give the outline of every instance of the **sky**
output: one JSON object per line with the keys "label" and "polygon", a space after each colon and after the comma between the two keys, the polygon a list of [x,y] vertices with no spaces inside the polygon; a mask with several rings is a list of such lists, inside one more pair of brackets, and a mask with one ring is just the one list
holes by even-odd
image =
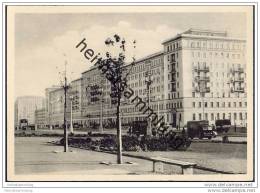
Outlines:
{"label": "sky", "polygon": [[[91,64],[75,46],[84,38],[86,38],[87,47],[93,49],[95,54],[107,51],[104,42],[106,38],[117,34],[125,38],[127,45],[127,61],[130,61],[134,55],[137,59],[161,50],[164,48],[161,44],[163,40],[173,37],[178,33],[194,28],[223,31],[227,31],[229,36],[241,38],[246,38],[246,16],[242,13],[142,13],[99,13],[47,14],[22,14],[20,13],[15,15],[15,97],[29,95],[44,96],[44,92],[45,88],[55,85],[59,85],[62,78],[60,72],[64,71],[64,64],[67,60],[67,73],[69,81],[76,79],[81,77],[81,73],[90,68]],[[132,42],[136,40],[136,47],[134,50]]]}

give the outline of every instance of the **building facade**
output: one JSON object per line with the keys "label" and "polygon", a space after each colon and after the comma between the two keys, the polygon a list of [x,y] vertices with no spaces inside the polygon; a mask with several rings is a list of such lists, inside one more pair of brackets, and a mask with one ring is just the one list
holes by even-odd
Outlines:
{"label": "building facade", "polygon": [[[69,99],[68,104],[68,111],[66,112],[70,113],[69,120],[73,119],[72,120],[74,128],[75,127],[83,127],[83,123],[84,121],[82,118],[82,104],[81,106],[82,100],[82,80],[80,77],[79,79],[73,80],[70,85],[68,92]],[[69,124],[70,125],[71,121]]]}
{"label": "building facade", "polygon": [[19,121],[22,119],[27,119],[29,125],[34,125],[35,123],[35,110],[43,108],[45,105],[44,97],[34,96],[23,96],[17,98],[15,104],[15,127],[18,128],[19,128]]}
{"label": "building facade", "polygon": [[247,114],[246,109],[247,105],[246,86],[246,41],[228,37],[226,32],[220,32],[191,29],[187,31],[163,42],[165,57],[165,77],[169,76],[165,83],[169,88],[164,92],[170,101],[170,107],[177,109],[171,114],[167,115],[167,120],[174,123],[177,122],[182,126],[189,120],[208,120],[213,124],[216,119],[230,119],[233,125],[246,125],[247,119]]}
{"label": "building facade", "polygon": [[46,126],[49,128],[51,128],[51,117],[52,115],[51,108],[53,101],[51,103],[51,95],[50,93],[55,90],[61,88],[58,86],[53,86],[49,88],[46,88],[45,91],[45,97],[46,103],[45,107],[46,111]]}
{"label": "building facade", "polygon": [[43,129],[47,128],[46,117],[46,109],[44,108],[40,109],[36,109],[35,112],[35,130],[39,129]]}
{"label": "building facade", "polygon": [[[47,88],[45,91],[47,104],[46,105],[46,117],[47,127],[52,128],[62,128],[64,123],[64,104],[65,100],[64,95],[64,88],[59,86],[52,86],[54,87]],[[81,78],[78,79],[73,81],[72,81],[68,88],[67,92],[66,103],[67,101],[66,110],[66,118],[68,127],[70,126],[71,112],[72,109],[72,119],[74,124],[78,126],[78,127],[82,125],[83,122],[82,117],[82,102],[81,97],[82,99],[81,88],[82,90],[81,82]]]}
{"label": "building facade", "polygon": [[[207,120],[213,125],[217,119],[230,119],[233,125],[247,126],[247,115],[246,54],[246,44],[245,40],[229,37],[226,32],[203,30],[191,29],[162,42],[163,50],[138,60],[133,64],[126,64],[125,67],[129,73],[127,80],[128,87],[132,89],[134,96],[145,102],[158,115],[157,119],[163,118],[163,121],[176,127],[182,127],[186,125],[187,121],[196,120]],[[102,119],[102,125],[107,128],[115,128],[115,119],[116,107],[113,101],[113,89],[110,83],[95,65],[88,70],[82,73],[81,78],[76,80],[71,83],[71,96],[76,95],[77,102],[73,103],[73,115],[75,118],[74,122],[82,125],[83,128],[99,128]],[[144,114],[134,100],[123,97],[121,104],[122,123],[123,127],[130,124],[135,120],[143,120],[147,118],[147,114]],[[63,121],[63,103],[56,102],[64,96],[64,89],[57,89],[50,92],[48,106],[52,108],[48,111],[52,121],[51,124],[61,124]],[[54,110],[55,115],[51,114]],[[151,83],[148,88],[148,82]]]}

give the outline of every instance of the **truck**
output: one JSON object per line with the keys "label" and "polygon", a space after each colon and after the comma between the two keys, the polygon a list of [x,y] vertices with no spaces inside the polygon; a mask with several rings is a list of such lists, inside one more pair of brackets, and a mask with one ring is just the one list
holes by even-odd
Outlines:
{"label": "truck", "polygon": [[134,121],[132,122],[132,126],[130,128],[129,133],[134,134],[138,136],[143,135],[147,135],[147,131],[148,123],[145,119],[144,121]]}
{"label": "truck", "polygon": [[211,126],[210,126],[208,121],[206,120],[203,120],[199,121],[188,121],[187,124],[187,129],[188,137],[192,139],[194,138],[198,138],[201,139],[206,138],[211,139],[212,137],[216,137],[216,135],[214,131],[213,131]]}
{"label": "truck", "polygon": [[163,124],[159,127],[152,124],[151,125],[151,133],[149,136],[147,132],[148,128],[148,121],[146,120],[137,120],[139,121],[134,121],[132,122],[128,132],[127,131],[127,135],[123,135],[122,140],[123,148],[127,151],[130,149],[136,149],[136,147],[138,147],[145,151],[149,150],[150,151],[154,151],[177,150],[187,150],[191,143],[191,141],[188,137],[186,130],[177,130],[170,125],[165,123]]}
{"label": "truck", "polygon": [[26,119],[20,119],[19,124],[19,129],[24,130],[26,130],[28,127],[28,120]]}
{"label": "truck", "polygon": [[222,120],[217,120],[215,121],[216,131],[219,133],[223,133],[223,132],[227,133],[229,130],[231,126],[231,121],[228,119],[220,119]]}

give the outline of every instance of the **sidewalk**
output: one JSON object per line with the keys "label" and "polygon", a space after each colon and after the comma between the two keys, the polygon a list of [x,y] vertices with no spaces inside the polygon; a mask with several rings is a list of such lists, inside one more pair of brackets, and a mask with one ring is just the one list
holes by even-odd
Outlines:
{"label": "sidewalk", "polygon": [[[231,142],[236,143],[247,143],[247,137],[229,137],[231,136],[228,137],[229,143],[233,143]],[[222,143],[222,137],[221,136],[217,136],[217,137],[212,139],[212,141],[221,141]]]}
{"label": "sidewalk", "polygon": [[[116,164],[117,155],[109,153],[91,151],[77,148],[68,148],[74,152],[63,152],[63,146],[59,146],[47,143],[53,141],[58,140],[61,138],[35,137],[15,137],[15,170],[16,174],[35,174],[39,175],[46,174],[67,174],[104,175],[108,174],[112,175],[127,174],[137,175],[142,174],[156,175],[158,173],[153,173],[153,162],[132,157],[123,156],[123,164],[121,165]],[[236,173],[246,173],[246,144],[213,143],[201,143],[192,143],[191,147],[186,151],[165,151],[143,152],[127,152],[127,154],[150,157],[161,157],[175,160],[191,162],[205,167],[223,171],[228,171]],[[164,174],[181,174],[181,168],[178,166],[172,166],[165,163],[164,168]],[[200,170],[194,170],[194,174],[208,174],[208,172]]]}
{"label": "sidewalk", "polygon": [[[19,141],[16,140],[16,145],[15,149],[16,153],[15,170],[16,174],[44,174],[48,173],[63,174],[116,174],[143,174],[148,173],[152,174],[152,162],[147,161],[128,157],[123,157],[124,164],[120,165],[116,164],[117,156],[115,155],[105,153],[83,150],[76,148],[68,148],[74,152],[63,152],[63,147],[50,144],[47,144],[48,139],[44,138],[37,138],[37,141],[31,141],[36,138],[18,138]],[[106,163],[113,163],[107,166]],[[54,139],[49,139],[50,141]]]}

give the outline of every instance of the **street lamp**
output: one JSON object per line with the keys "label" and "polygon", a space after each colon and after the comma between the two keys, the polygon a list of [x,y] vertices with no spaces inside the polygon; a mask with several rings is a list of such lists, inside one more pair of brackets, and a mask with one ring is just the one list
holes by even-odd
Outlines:
{"label": "street lamp", "polygon": [[48,117],[49,123],[48,121],[49,125],[49,129],[52,130],[53,129],[52,126],[52,120],[53,114],[52,116],[53,112],[53,102],[51,101],[49,102],[50,104],[48,115]]}
{"label": "street lamp", "polygon": [[74,130],[73,127],[73,106],[74,96],[72,95],[71,94],[70,99],[71,105],[70,103],[71,108],[71,112],[70,125],[70,131],[73,135]]}
{"label": "street lamp", "polygon": [[99,89],[100,89],[100,132],[103,133],[103,89],[102,84]]}
{"label": "street lamp", "polygon": [[[175,115],[175,127],[178,128],[179,128],[178,122],[177,113],[178,112],[176,107],[173,107],[172,109],[171,107],[172,117],[174,113]],[[180,120],[179,123],[180,125]],[[174,120],[173,121],[174,123]]]}
{"label": "street lamp", "polygon": [[[158,110],[157,108],[158,111],[157,112],[158,120],[160,119],[160,111],[159,107],[160,103],[160,95],[157,95],[157,102]],[[158,122],[158,128],[160,125],[160,123]]]}
{"label": "street lamp", "polygon": [[[153,81],[151,79],[151,74],[150,70],[146,72],[145,77],[145,82],[147,86],[147,90],[148,104],[148,108],[150,108],[150,87]],[[152,131],[151,126],[151,120],[149,116],[148,118],[148,122],[147,135],[151,135],[151,129]]]}

